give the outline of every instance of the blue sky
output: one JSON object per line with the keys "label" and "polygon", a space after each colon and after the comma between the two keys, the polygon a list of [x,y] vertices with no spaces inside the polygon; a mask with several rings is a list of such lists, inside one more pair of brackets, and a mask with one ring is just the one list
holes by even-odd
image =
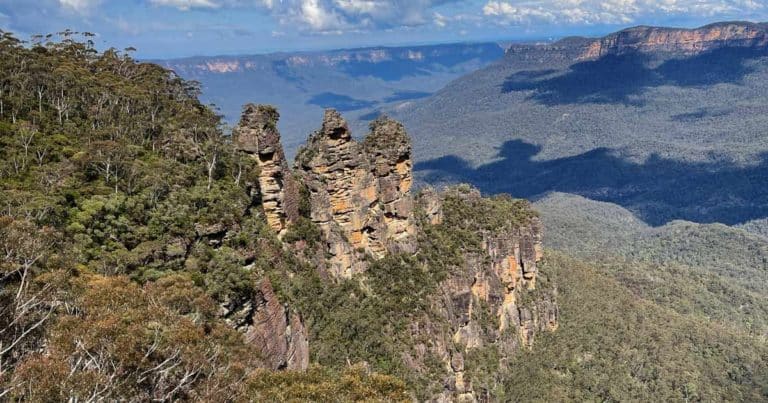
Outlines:
{"label": "blue sky", "polygon": [[96,33],[98,46],[122,48],[132,46],[138,48],[137,56],[145,58],[165,58],[198,55],[241,54],[367,46],[491,40],[540,39],[572,35],[598,35],[633,25],[667,25],[691,27],[722,20],[768,21],[768,0],[0,0],[0,29],[11,31],[24,38],[31,34],[55,32],[68,28]]}

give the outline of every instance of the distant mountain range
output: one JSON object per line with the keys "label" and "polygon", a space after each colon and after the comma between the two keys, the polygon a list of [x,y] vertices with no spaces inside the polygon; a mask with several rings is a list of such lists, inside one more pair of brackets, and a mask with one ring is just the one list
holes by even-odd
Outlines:
{"label": "distant mountain range", "polygon": [[768,102],[768,25],[727,21],[695,29],[635,27],[600,38],[568,38],[548,45],[512,45],[500,61],[455,81],[432,96],[402,108],[391,108],[390,113],[403,120],[415,139],[418,176],[425,183],[472,182],[488,193],[505,192],[535,200],[552,191],[570,193],[623,206],[654,227],[678,219],[704,223],[719,222],[731,225],[750,223],[768,216]]}
{"label": "distant mountain range", "polygon": [[[332,107],[344,112],[348,116],[370,118],[378,114],[378,110],[429,96],[451,81],[501,58],[505,52],[498,43],[477,43],[403,47],[384,47],[316,52],[283,53],[266,55],[201,57],[162,61],[158,63],[177,72],[182,77],[199,81],[203,88],[203,100],[218,106],[228,122],[233,123],[239,119],[241,105],[250,102],[272,104],[278,107],[282,115],[280,126],[288,154],[292,155],[305,140],[321,116],[323,108]],[[364,133],[362,126],[355,133]]]}

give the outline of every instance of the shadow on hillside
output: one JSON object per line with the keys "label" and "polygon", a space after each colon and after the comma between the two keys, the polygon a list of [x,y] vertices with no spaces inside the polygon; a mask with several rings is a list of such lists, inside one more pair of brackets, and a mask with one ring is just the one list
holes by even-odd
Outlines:
{"label": "shadow on hillside", "polygon": [[630,105],[642,104],[641,94],[646,88],[664,86],[692,87],[728,83],[739,84],[745,76],[755,70],[748,62],[768,55],[768,49],[732,48],[723,48],[692,57],[655,62],[648,54],[634,53],[619,55],[609,55],[596,60],[575,63],[565,72],[554,70],[539,70],[521,71],[507,77],[502,86],[502,93],[509,93],[519,91],[535,91],[529,98],[550,106],[556,105],[579,103],[622,103]]}
{"label": "shadow on hillside", "polygon": [[737,167],[724,163],[689,163],[666,159],[655,155],[638,164],[615,156],[608,149],[600,148],[575,156],[545,161],[535,161],[534,157],[540,152],[541,147],[516,140],[505,142],[500,149],[498,161],[475,168],[460,158],[453,156],[417,163],[415,169],[420,180],[437,185],[462,182],[471,183],[485,193],[508,193],[516,197],[534,199],[552,191],[578,194],[591,199],[618,204],[630,210],[650,225],[659,226],[676,219],[681,219],[703,223],[717,222],[735,224],[768,216],[768,154],[764,155],[759,164],[747,167]]}
{"label": "shadow on hillside", "polygon": [[376,102],[366,100],[356,99],[346,95],[338,94],[329,92],[326,92],[315,95],[307,101],[307,104],[314,105],[324,108],[333,108],[341,112],[348,112],[368,108],[376,105]]}

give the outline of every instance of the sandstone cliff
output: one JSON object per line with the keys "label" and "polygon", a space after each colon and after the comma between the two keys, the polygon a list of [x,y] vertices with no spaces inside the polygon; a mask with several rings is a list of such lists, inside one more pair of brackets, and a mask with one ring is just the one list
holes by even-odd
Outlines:
{"label": "sandstone cliff", "polygon": [[264,358],[269,364],[273,370],[284,369],[294,370],[307,368],[309,363],[309,354],[308,337],[300,316],[297,312],[292,312],[280,302],[274,292],[269,279],[263,279],[256,298],[251,323],[245,331],[246,340],[259,348]]}
{"label": "sandstone cliff", "polygon": [[[480,351],[495,351],[498,355],[499,365],[522,348],[532,348],[537,333],[557,330],[559,313],[556,302],[557,287],[550,283],[537,290],[538,266],[542,259],[542,229],[538,217],[531,216],[521,222],[503,221],[495,228],[491,229],[478,222],[467,221],[458,225],[478,235],[477,247],[466,250],[463,266],[453,270],[441,286],[441,297],[432,302],[441,320],[426,320],[414,332],[414,339],[431,340],[416,348],[416,352],[430,350],[433,355],[441,357],[448,374],[446,389],[437,399],[443,401],[468,401],[485,400],[473,384],[474,380],[465,367],[467,356]],[[454,188],[440,194],[432,191],[423,192],[417,202],[425,216],[427,225],[443,230],[456,226],[457,222],[442,222],[445,214],[450,218],[457,215],[456,209],[475,210],[484,208],[487,202],[476,189],[469,188]],[[423,357],[407,357],[411,363],[423,361]],[[439,323],[449,323],[448,328],[440,327]],[[454,210],[445,213],[444,209]]]}
{"label": "sandstone cliff", "polygon": [[[374,262],[392,255],[412,256],[410,262],[421,270],[441,272],[435,291],[428,299],[429,308],[411,320],[402,356],[403,363],[409,370],[432,378],[433,399],[439,401],[467,401],[484,400],[488,394],[487,378],[495,374],[480,375],[478,358],[491,354],[496,366],[502,365],[520,349],[531,348],[539,332],[556,330],[558,325],[557,290],[553,283],[540,275],[539,266],[543,257],[541,223],[526,202],[505,197],[491,199],[483,198],[477,190],[464,186],[439,192],[429,189],[412,194],[411,142],[402,124],[382,117],[370,124],[370,133],[360,142],[354,140],[346,122],[336,110],[327,110],[321,128],[311,135],[305,147],[299,152],[293,171],[287,167],[274,126],[278,114],[268,106],[248,106],[234,137],[241,150],[254,156],[259,168],[257,193],[263,200],[263,213],[277,235],[283,235],[301,220],[309,220],[321,233],[320,256],[304,256],[311,267],[330,277],[330,281],[364,281],[377,267]],[[249,317],[251,322],[244,330],[249,340],[261,347],[273,368],[304,368],[311,345],[299,315],[278,302],[269,282],[264,280]],[[456,258],[445,263],[442,256],[422,256],[426,254],[448,254]],[[298,247],[292,237],[286,239],[284,246],[289,249]],[[307,205],[294,211],[292,206]]]}
{"label": "sandstone cliff", "polygon": [[630,52],[657,53],[666,53],[684,55],[692,55],[725,47],[768,47],[768,30],[765,25],[740,22],[714,24],[694,29],[675,29],[643,26],[627,29],[593,41],[587,45],[579,59],[594,59],[610,54],[621,54]]}
{"label": "sandstone cliff", "polygon": [[520,67],[537,68],[544,62],[555,67],[569,64],[574,61],[593,60],[609,55],[621,55],[631,53],[639,53],[658,56],[662,58],[695,56],[699,54],[724,48],[736,48],[764,50],[768,47],[768,25],[745,22],[724,22],[693,29],[683,29],[660,27],[640,26],[627,29],[599,38],[571,37],[547,45],[511,45],[506,52],[507,56],[513,58]]}

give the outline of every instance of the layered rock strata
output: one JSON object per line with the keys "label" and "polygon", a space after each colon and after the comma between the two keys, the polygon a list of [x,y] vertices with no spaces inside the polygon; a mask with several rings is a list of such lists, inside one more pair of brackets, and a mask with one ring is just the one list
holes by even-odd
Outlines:
{"label": "layered rock strata", "polygon": [[541,45],[517,44],[510,46],[506,51],[507,57],[514,59],[519,68],[539,69],[542,64],[556,68],[567,67],[575,61],[584,61],[595,60],[610,55],[617,56],[634,53],[639,53],[661,59],[680,57],[688,57],[725,48],[759,51],[764,52],[768,51],[768,25],[745,22],[724,22],[693,29],[684,29],[643,26],[630,28],[599,38],[569,37],[554,43]]}
{"label": "layered rock strata", "polygon": [[310,193],[311,220],[321,228],[328,246],[330,274],[339,277],[348,277],[366,270],[366,257],[380,258],[390,251],[412,249],[415,227],[412,215],[413,201],[410,191],[412,179],[411,144],[402,125],[386,118],[379,119],[371,124],[371,132],[361,144],[353,139],[346,122],[336,110],[326,110],[321,130],[314,133],[297,157],[295,170]]}
{"label": "layered rock strata", "polygon": [[262,357],[273,370],[285,369],[292,370],[302,370],[307,368],[309,363],[309,353],[308,336],[300,315],[296,312],[292,312],[279,301],[273,290],[271,283],[265,278],[261,283],[253,304],[253,310],[250,322],[245,332],[245,337],[247,341],[259,349]]}
{"label": "layered rock strata", "polygon": [[655,53],[670,53],[686,55],[692,55],[725,47],[768,47],[768,30],[765,25],[740,22],[715,24],[693,29],[677,29],[641,26],[624,30],[593,41],[589,44],[580,58],[585,59],[595,59],[610,54],[620,54],[632,52]]}
{"label": "layered rock strata", "polygon": [[248,104],[244,107],[241,119],[233,132],[233,141],[238,149],[252,156],[256,161],[259,168],[258,181],[261,201],[268,225],[281,237],[285,234],[288,224],[298,218],[298,187],[292,175],[283,151],[277,126],[279,114],[273,107],[261,105]]}
{"label": "layered rock strata", "polygon": [[[497,230],[480,232],[481,244],[478,250],[466,253],[464,266],[454,271],[441,285],[442,298],[434,303],[435,309],[443,318],[439,321],[452,324],[449,329],[432,327],[431,322],[414,330],[413,338],[431,340],[431,345],[424,345],[423,349],[442,359],[449,376],[446,382],[446,391],[440,396],[439,401],[477,401],[478,393],[465,369],[465,356],[473,350],[494,347],[503,361],[523,348],[531,348],[538,333],[557,330],[559,313],[556,301],[557,290],[551,283],[537,290],[538,268],[543,256],[541,223],[537,217],[532,217],[527,224],[521,225],[511,223]],[[442,221],[442,200],[447,194],[429,190],[422,193],[416,202],[431,225],[440,225]],[[470,202],[481,199],[480,192],[473,190],[467,193],[448,191],[451,197],[460,196]],[[410,357],[405,362],[418,362],[424,358]]]}
{"label": "layered rock strata", "polygon": [[262,277],[255,281],[253,292],[248,295],[231,299],[220,306],[220,315],[230,326],[243,334],[246,341],[258,349],[260,358],[264,363],[265,367],[274,370],[302,370],[307,368],[309,363],[309,340],[308,333],[300,313],[281,302],[276,294],[268,277]]}

